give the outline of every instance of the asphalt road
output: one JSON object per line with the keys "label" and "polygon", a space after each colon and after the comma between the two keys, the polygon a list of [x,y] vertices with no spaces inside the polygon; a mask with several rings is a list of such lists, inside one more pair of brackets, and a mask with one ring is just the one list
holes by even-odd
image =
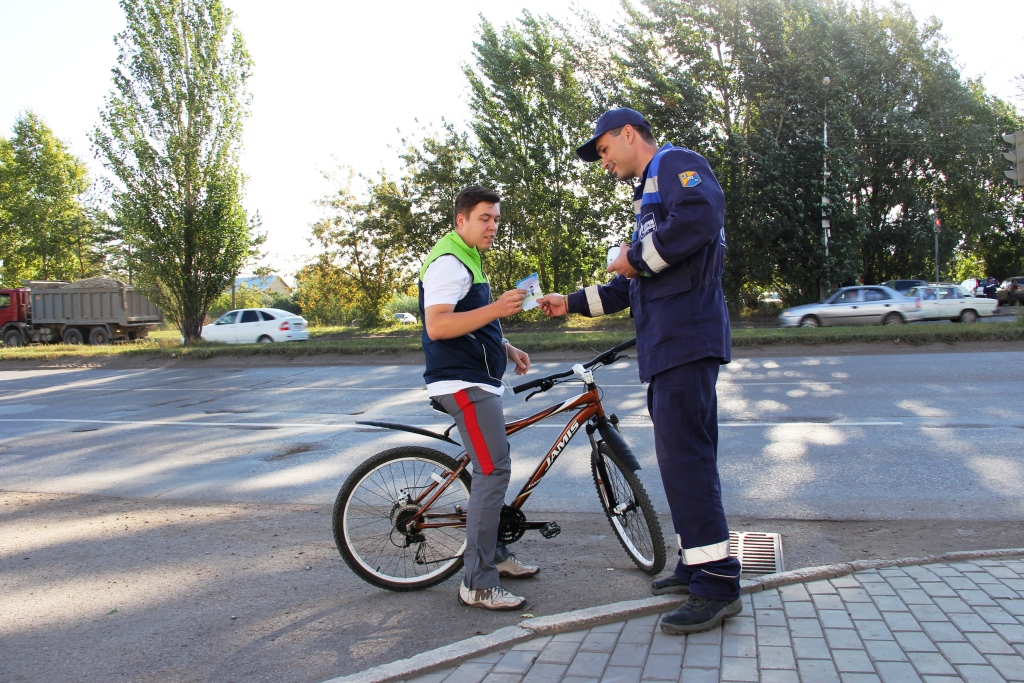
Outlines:
{"label": "asphalt road", "polygon": [[[0,489],[150,498],[244,502],[330,503],[347,474],[367,456],[394,445],[423,444],[453,453],[458,450],[432,439],[359,426],[356,420],[383,419],[442,429],[449,423],[428,408],[419,366],[220,368],[180,367],[148,370],[71,369],[0,371]],[[728,514],[756,518],[1021,520],[1024,510],[1024,352],[740,359],[722,368],[720,379],[720,466]],[[598,372],[607,408],[621,416],[623,431],[644,466],[641,476],[660,511],[667,512],[653,451],[653,432],[634,362],[624,361]],[[588,442],[582,433],[572,442],[527,505],[527,511],[599,512],[589,472]],[[513,438],[513,489],[523,483],[563,426],[554,418]],[[571,396],[579,387],[568,384],[526,403],[521,396],[505,395],[506,415],[517,418]],[[538,363],[530,376],[562,369],[566,364]]]}

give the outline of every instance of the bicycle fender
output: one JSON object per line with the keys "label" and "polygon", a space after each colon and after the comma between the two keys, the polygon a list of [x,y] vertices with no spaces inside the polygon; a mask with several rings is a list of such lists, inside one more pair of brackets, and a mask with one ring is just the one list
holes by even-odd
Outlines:
{"label": "bicycle fender", "polygon": [[628,445],[618,431],[614,426],[605,421],[599,421],[597,428],[602,438],[612,451],[631,472],[635,472],[642,469],[636,457]]}

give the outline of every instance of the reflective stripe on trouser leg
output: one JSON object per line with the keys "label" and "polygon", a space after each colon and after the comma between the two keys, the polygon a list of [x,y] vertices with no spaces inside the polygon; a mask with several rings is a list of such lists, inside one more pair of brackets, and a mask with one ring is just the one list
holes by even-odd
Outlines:
{"label": "reflective stripe on trouser leg", "polygon": [[[484,589],[500,585],[499,572],[494,564],[508,558],[508,551],[496,543],[500,517],[511,474],[509,446],[505,432],[502,404],[499,396],[475,387],[471,387],[455,394],[435,397],[454,418],[473,465],[471,493],[467,511],[465,564],[465,584],[471,589]],[[486,466],[483,458],[477,456],[486,450]]]}
{"label": "reflective stripe on trouser leg", "polygon": [[722,504],[717,464],[717,445],[718,441],[716,384],[720,363],[718,359],[709,358],[675,367],[654,376],[648,389],[648,408],[654,424],[656,452],[664,486],[681,552],[675,574],[689,582],[691,593],[714,600],[733,600],[739,597],[739,562],[728,554],[728,528]]}

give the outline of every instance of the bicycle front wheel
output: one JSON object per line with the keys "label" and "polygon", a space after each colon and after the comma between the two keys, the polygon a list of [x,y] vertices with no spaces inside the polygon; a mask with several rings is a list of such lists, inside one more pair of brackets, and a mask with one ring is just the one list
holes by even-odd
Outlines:
{"label": "bicycle front wheel", "polygon": [[599,452],[592,452],[592,471],[599,498],[611,525],[621,544],[635,564],[644,572],[651,575],[660,573],[665,566],[666,554],[662,530],[651,502],[639,478],[625,467],[604,441],[599,443]]}
{"label": "bicycle front wheel", "polygon": [[[413,531],[406,524],[422,510],[415,501],[425,489],[447,479],[459,464],[443,452],[421,447],[400,447],[383,452],[365,461],[348,477],[338,494],[332,516],[333,535],[342,558],[357,575],[371,584],[390,590],[407,591],[426,588],[447,580],[461,568],[466,544],[464,523],[452,518],[435,518],[441,526]],[[431,513],[459,515],[468,510],[471,476],[465,469],[429,508]]]}

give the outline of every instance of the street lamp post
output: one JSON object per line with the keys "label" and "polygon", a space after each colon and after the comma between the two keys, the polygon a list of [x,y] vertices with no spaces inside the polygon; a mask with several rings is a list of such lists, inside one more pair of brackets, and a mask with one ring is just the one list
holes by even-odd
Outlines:
{"label": "street lamp post", "polygon": [[929,213],[933,218],[934,243],[935,255],[935,281],[936,283],[940,282],[939,251],[939,234],[941,230],[941,219],[939,216],[938,210],[934,203]]}
{"label": "street lamp post", "polygon": [[822,223],[825,257],[825,272],[826,290],[831,291],[830,276],[830,259],[829,250],[830,228],[829,206],[830,202],[826,192],[827,184],[830,174],[827,164],[828,141],[827,118],[828,89],[831,79],[827,76],[821,80],[825,95],[823,117],[823,181],[821,202],[822,206]]}

